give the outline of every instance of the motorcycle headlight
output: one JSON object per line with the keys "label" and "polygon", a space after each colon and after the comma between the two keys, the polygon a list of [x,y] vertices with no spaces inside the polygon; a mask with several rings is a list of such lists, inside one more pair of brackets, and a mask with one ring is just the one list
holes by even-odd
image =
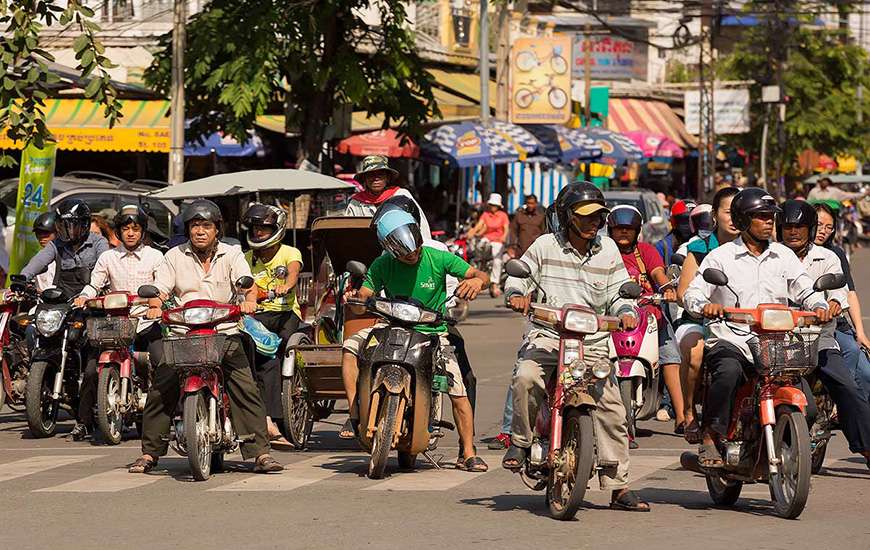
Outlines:
{"label": "motorcycle headlight", "polygon": [[124,309],[128,308],[128,297],[126,293],[111,293],[103,296],[103,308],[107,310]]}
{"label": "motorcycle headlight", "polygon": [[566,315],[564,321],[564,326],[566,330],[573,332],[585,334],[593,334],[598,332],[598,321],[596,315],[589,312],[577,310],[569,310]]}
{"label": "motorcycle headlight", "polygon": [[610,376],[613,367],[609,360],[602,360],[595,363],[592,367],[592,374],[595,378],[600,379],[604,379]]}
{"label": "motorcycle headlight", "polygon": [[794,329],[795,327],[794,319],[790,310],[783,309],[781,310],[767,310],[763,311],[761,319],[761,328],[764,330],[779,331],[789,331]]}
{"label": "motorcycle headlight", "polygon": [[41,335],[48,337],[57,332],[60,328],[64,319],[64,313],[62,310],[54,309],[43,309],[37,313],[36,323],[37,329]]}
{"label": "motorcycle headlight", "polygon": [[200,325],[217,323],[229,316],[229,308],[224,308],[197,307],[171,312],[168,316],[170,322],[174,323],[190,325]]}
{"label": "motorcycle headlight", "polygon": [[419,308],[410,304],[394,303],[392,306],[392,316],[402,321],[409,322],[420,322],[423,311]]}
{"label": "motorcycle headlight", "polygon": [[576,381],[582,380],[587,368],[587,366],[585,362],[577,358],[570,366],[570,371],[572,379]]}

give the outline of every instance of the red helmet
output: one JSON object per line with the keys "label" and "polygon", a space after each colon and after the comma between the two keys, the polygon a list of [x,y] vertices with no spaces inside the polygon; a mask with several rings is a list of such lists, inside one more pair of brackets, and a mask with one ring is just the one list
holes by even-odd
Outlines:
{"label": "red helmet", "polygon": [[697,205],[693,200],[689,199],[683,200],[682,199],[674,202],[670,210],[670,221],[672,229],[681,221],[688,220],[690,213]]}

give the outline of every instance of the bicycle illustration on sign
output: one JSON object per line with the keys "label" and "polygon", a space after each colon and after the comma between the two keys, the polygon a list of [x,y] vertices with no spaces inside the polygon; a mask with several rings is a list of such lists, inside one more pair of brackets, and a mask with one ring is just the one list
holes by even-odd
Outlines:
{"label": "bicycle illustration on sign", "polygon": [[554,84],[554,76],[550,75],[546,84],[536,86],[535,79],[518,83],[519,88],[514,95],[514,101],[517,106],[522,109],[528,109],[537,100],[545,94],[550,105],[555,109],[562,109],[568,104],[569,98],[565,91]]}
{"label": "bicycle illustration on sign", "polygon": [[523,72],[529,72],[548,63],[553,72],[558,75],[565,74],[569,69],[569,63],[562,54],[562,48],[558,46],[553,46],[549,53],[543,59],[539,57],[535,49],[535,45],[531,44],[528,49],[518,52],[516,59],[516,65],[517,69]]}

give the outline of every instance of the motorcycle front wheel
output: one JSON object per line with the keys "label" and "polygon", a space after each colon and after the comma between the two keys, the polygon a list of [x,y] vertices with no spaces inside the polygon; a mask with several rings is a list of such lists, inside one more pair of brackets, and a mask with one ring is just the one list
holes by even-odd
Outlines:
{"label": "motorcycle front wheel", "polygon": [[207,481],[211,474],[213,446],[209,433],[209,415],[208,406],[205,398],[201,392],[186,395],[183,402],[183,428],[188,460],[193,478],[198,481]]}
{"label": "motorcycle front wheel", "polygon": [[101,370],[98,378],[96,424],[108,444],[113,445],[120,444],[122,440],[124,421],[121,409],[121,389],[120,374],[114,366],[107,366]]}
{"label": "motorcycle front wheel", "polygon": [[811,454],[810,439],[806,420],[803,414],[788,407],[780,407],[777,411],[777,420],[774,430],[774,446],[776,457],[780,459],[778,473],[769,475],[769,487],[776,514],[787,519],[796,519],[802,512],[809,497],[811,472]]}
{"label": "motorcycle front wheel", "polygon": [[706,476],[706,480],[708,491],[713,502],[718,506],[731,506],[738,500],[742,490],[743,482],[734,480],[727,480],[715,474],[709,473]]}
{"label": "motorcycle front wheel", "polygon": [[394,435],[401,395],[385,393],[378,412],[379,416],[377,426],[377,430],[373,439],[368,475],[369,479],[379,479],[383,478]]}
{"label": "motorcycle front wheel", "polygon": [[569,520],[573,518],[582,503],[591,474],[594,460],[594,438],[592,417],[588,412],[573,408],[568,411],[564,421],[562,444],[557,456],[560,463],[551,470],[547,486],[546,498],[551,515],[556,519]]}
{"label": "motorcycle front wheel", "polygon": [[27,421],[30,432],[36,438],[45,438],[53,436],[56,432],[59,403],[52,399],[53,388],[55,376],[58,366],[45,362],[36,362],[31,365],[25,389],[25,404]]}

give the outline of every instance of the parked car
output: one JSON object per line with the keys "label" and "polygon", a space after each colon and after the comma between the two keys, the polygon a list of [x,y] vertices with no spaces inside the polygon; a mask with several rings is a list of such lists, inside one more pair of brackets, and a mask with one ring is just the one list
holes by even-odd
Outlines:
{"label": "parked car", "polygon": [[640,241],[654,243],[666,236],[669,231],[669,223],[665,216],[664,210],[655,193],[648,189],[631,190],[616,190],[604,192],[606,204],[611,208],[617,205],[629,205],[635,207],[641,212],[644,222],[641,232]]}

